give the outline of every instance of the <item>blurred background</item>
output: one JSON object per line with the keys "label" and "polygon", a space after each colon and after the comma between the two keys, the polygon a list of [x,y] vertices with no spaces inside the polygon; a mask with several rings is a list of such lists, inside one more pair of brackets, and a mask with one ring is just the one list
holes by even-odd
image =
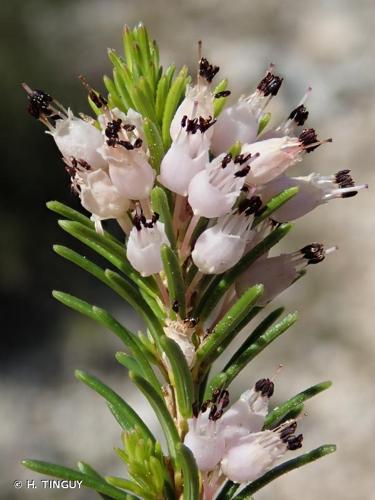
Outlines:
{"label": "blurred background", "polygon": [[[286,80],[272,107],[274,124],[285,117],[300,99],[308,85],[313,86],[309,124],[317,129],[321,137],[334,137],[333,144],[319,148],[298,166],[299,173],[317,171],[326,175],[350,167],[357,182],[375,185],[373,150],[375,129],[374,38],[375,5],[373,1],[328,0],[309,3],[287,0],[237,0],[233,3],[220,0],[153,0],[53,0],[2,0],[0,4],[0,44],[2,128],[1,137],[2,205],[0,300],[2,311],[0,441],[2,452],[0,496],[5,499],[88,499],[96,497],[91,491],[13,490],[13,480],[36,477],[19,465],[22,458],[31,457],[73,466],[78,459],[87,461],[104,474],[122,475],[122,466],[111,448],[119,444],[119,430],[102,400],[74,379],[73,370],[78,367],[100,377],[130,401],[154,429],[156,424],[145,402],[128,383],[123,368],[116,363],[112,354],[122,346],[111,335],[51,299],[51,288],[61,289],[106,307],[129,326],[137,329],[137,319],[102,286],[52,253],[51,245],[56,242],[80,248],[57,228],[56,217],[45,209],[46,200],[56,199],[77,207],[77,201],[70,193],[63,166],[52,140],[44,134],[43,128],[26,113],[26,100],[19,85],[23,81],[48,92],[76,111],[89,112],[84,91],[76,76],[84,74],[92,85],[102,89],[101,74],[111,72],[106,47],[121,49],[122,24],[133,25],[142,19],[159,43],[164,64],[187,62],[194,71],[197,39],[203,39],[205,56],[221,67],[220,77],[228,76],[233,95],[251,92],[271,60]],[[372,441],[375,418],[374,366],[375,352],[374,320],[375,224],[372,189],[355,198],[333,201],[297,223],[292,234],[281,248],[292,251],[314,240],[339,245],[339,251],[308,271],[307,276],[276,301],[291,310],[299,309],[301,319],[295,327],[255,360],[232,389],[232,397],[261,377],[272,375],[280,362],[285,366],[278,378],[275,405],[308,386],[328,378],[334,381],[333,387],[307,404],[307,416],[301,424],[305,433],[305,451],[325,442],[337,443],[339,452],[276,481],[256,496],[261,500],[329,499],[352,500],[375,498],[373,473],[375,466]]]}

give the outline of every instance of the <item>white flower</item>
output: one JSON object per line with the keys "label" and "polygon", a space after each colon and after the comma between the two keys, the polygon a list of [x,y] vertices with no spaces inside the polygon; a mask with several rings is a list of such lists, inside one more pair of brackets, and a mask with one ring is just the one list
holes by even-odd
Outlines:
{"label": "white flower", "polygon": [[[206,120],[213,119],[214,111],[213,101],[214,97],[210,89],[210,85],[219,68],[210,64],[204,57],[199,62],[199,73],[197,85],[193,86],[187,85],[186,94],[184,99],[178,108],[171,123],[170,130],[171,137],[173,141],[177,138],[180,132],[181,123],[185,115],[189,119],[201,117]],[[208,137],[212,137],[212,128],[207,133]]]}
{"label": "white flower", "polygon": [[72,157],[77,159],[86,161],[92,169],[105,169],[108,165],[106,160],[98,153],[97,149],[103,145],[103,137],[99,129],[90,123],[74,116],[69,109],[67,117],[57,120],[54,129],[46,132],[53,137],[60,151],[64,157],[68,159]]}
{"label": "white flower", "polygon": [[250,143],[255,142],[259,126],[259,121],[267,105],[272,97],[276,95],[282,83],[282,79],[272,73],[272,66],[264,78],[260,82],[255,92],[246,98],[241,98],[238,102],[231,106],[226,107],[221,113],[218,118],[214,130],[211,148],[214,154],[216,155],[228,150],[234,143],[238,141],[242,143]]}
{"label": "white flower", "polygon": [[208,409],[205,413],[201,413],[196,417],[188,419],[189,430],[184,439],[184,443],[192,452],[196,461],[199,470],[204,472],[213,470],[219,463],[225,451],[225,445],[221,433],[220,422],[213,420],[209,418],[209,412]]}
{"label": "white flower", "polygon": [[247,434],[261,431],[266,417],[268,413],[269,399],[273,394],[274,388],[273,382],[269,379],[262,379],[257,382],[253,388],[248,390],[241,394],[240,398],[226,411],[221,419],[221,423],[224,429],[223,433],[226,443],[227,448],[235,443],[238,438]]}
{"label": "white flower", "polygon": [[96,170],[94,171],[85,173],[80,175],[79,186],[80,188],[79,195],[83,207],[98,218],[102,220],[122,217],[129,208],[129,201],[118,192],[116,188],[112,183],[107,173],[103,170]]}
{"label": "white flower", "polygon": [[146,154],[142,148],[143,142],[141,138],[134,135],[135,128],[133,124],[125,123],[119,118],[107,123],[105,131],[107,138],[106,143],[98,150],[102,156],[109,164],[109,174],[113,183],[121,194],[130,199],[135,200],[142,200],[148,197],[153,186],[155,178],[155,172],[148,162]]}
{"label": "white flower", "polygon": [[211,399],[206,401],[199,409],[195,408],[194,417],[188,420],[189,430],[185,437],[184,444],[190,448],[196,460],[198,467],[202,472],[217,471],[219,467],[226,477],[234,482],[243,483],[256,479],[269,469],[287,450],[295,450],[302,446],[303,435],[294,436],[297,425],[296,420],[289,420],[272,430],[261,431],[268,411],[268,402],[273,393],[274,383],[268,378],[259,380],[251,390],[246,391],[241,395],[239,400],[226,411],[225,410],[229,403],[229,394],[227,390],[216,389],[213,393]]}
{"label": "white flower", "polygon": [[[269,182],[282,174],[290,167],[302,159],[302,155],[304,151],[310,152],[323,142],[322,141],[318,141],[316,133],[314,129],[306,129],[297,137],[284,137],[267,139],[250,144],[245,144],[240,151],[244,154],[260,154],[252,163],[251,168],[246,179],[247,183],[253,186],[258,186]],[[330,138],[328,140],[324,142],[330,142]]]}
{"label": "white flower", "polygon": [[187,363],[190,369],[194,365],[196,358],[196,352],[195,347],[192,341],[192,335],[194,330],[189,320],[175,321],[167,319],[164,329],[166,336],[174,340],[178,344],[186,359]]}
{"label": "white flower", "polygon": [[227,478],[236,483],[244,483],[253,481],[262,475],[273,466],[275,462],[285,454],[287,450],[294,450],[301,447],[303,435],[293,436],[297,425],[295,420],[289,420],[276,429],[252,433],[240,438],[237,443],[226,451],[221,462],[221,469]]}
{"label": "white flower", "polygon": [[151,220],[147,220],[142,216],[136,215],[133,220],[134,226],[131,230],[127,244],[126,253],[128,259],[132,266],[143,276],[148,276],[155,273],[159,273],[163,268],[160,252],[163,244],[169,244],[168,239],[165,233],[164,224],[158,221],[155,215]]}
{"label": "white flower", "polygon": [[238,296],[242,295],[249,287],[258,283],[262,283],[264,287],[264,292],[257,303],[260,306],[264,306],[291,285],[300,275],[300,270],[304,265],[311,264],[315,264],[322,261],[326,256],[336,250],[336,246],[325,250],[322,244],[318,243],[313,243],[304,247],[300,251],[288,254],[282,254],[275,257],[259,259],[246,270],[236,281],[236,291]]}
{"label": "white flower", "polygon": [[224,272],[232,267],[240,260],[244,253],[247,243],[251,240],[255,233],[250,229],[254,216],[249,214],[242,213],[225,216],[219,219],[216,224],[202,232],[195,244],[192,254],[192,258],[194,263],[198,268],[200,272],[207,274],[219,274]]}
{"label": "white flower", "polygon": [[161,162],[160,173],[158,177],[159,182],[172,191],[183,196],[187,195],[190,182],[195,175],[204,168],[209,159],[209,141],[207,135],[207,131],[213,122],[197,118],[189,120],[185,114],[182,120],[179,133]]}
{"label": "white flower", "polygon": [[191,181],[188,190],[188,201],[195,215],[211,218],[220,217],[229,213],[241,191],[245,181],[245,177],[249,170],[249,163],[255,160],[249,155],[238,155],[233,159],[231,154],[222,154],[209,163],[204,170],[200,171]]}
{"label": "white flower", "polygon": [[342,170],[331,176],[322,176],[316,173],[313,173],[305,177],[293,177],[281,176],[261,187],[261,194],[265,203],[284,190],[297,185],[299,189],[298,193],[272,214],[272,219],[279,222],[287,222],[303,216],[313,210],[318,206],[336,198],[345,198],[355,196],[360,189],[368,188],[367,184],[359,185],[355,185],[353,179],[350,174],[350,170]]}

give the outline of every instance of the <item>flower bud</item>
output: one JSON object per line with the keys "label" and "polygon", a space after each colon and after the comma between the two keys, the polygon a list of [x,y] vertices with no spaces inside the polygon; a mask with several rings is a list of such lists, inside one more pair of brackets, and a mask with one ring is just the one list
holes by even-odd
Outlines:
{"label": "flower bud", "polygon": [[70,110],[67,117],[56,121],[55,128],[51,131],[47,131],[48,134],[52,135],[59,149],[64,157],[68,159],[72,157],[77,159],[86,161],[93,170],[107,168],[107,161],[98,153],[97,149],[103,145],[103,137],[100,131],[94,125],[74,116]]}
{"label": "flower bud", "polygon": [[254,232],[250,230],[251,224],[253,220],[253,216],[247,216],[244,214],[235,214],[226,216],[218,220],[216,224],[202,232],[195,244],[192,254],[192,258],[194,263],[198,268],[200,272],[207,274],[219,274],[224,272],[234,266],[240,259],[244,253],[246,245],[254,236]]}
{"label": "flower bud", "polygon": [[142,217],[135,216],[134,221],[135,226],[131,230],[127,244],[126,253],[128,259],[132,266],[143,276],[148,276],[155,273],[159,273],[163,268],[160,252],[163,244],[169,244],[167,237],[165,233],[164,224],[154,219],[148,221]]}

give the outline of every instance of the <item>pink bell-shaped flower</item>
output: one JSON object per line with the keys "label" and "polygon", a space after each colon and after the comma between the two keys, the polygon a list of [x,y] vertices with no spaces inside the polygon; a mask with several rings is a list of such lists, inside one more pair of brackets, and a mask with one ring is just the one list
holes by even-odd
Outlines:
{"label": "pink bell-shaped flower", "polygon": [[284,190],[291,187],[295,186],[299,188],[298,193],[272,214],[272,219],[278,222],[287,222],[302,217],[319,206],[333,199],[340,198],[346,198],[354,196],[362,189],[367,188],[367,184],[356,185],[350,174],[350,170],[342,170],[333,175],[327,176],[323,176],[319,174],[313,173],[305,177],[293,177],[281,176],[268,183],[261,187],[260,193],[264,202],[266,202]]}
{"label": "pink bell-shaped flower", "polygon": [[126,255],[132,266],[144,277],[160,272],[163,268],[160,252],[163,244],[170,244],[165,233],[164,224],[158,221],[155,214],[151,220],[146,220],[144,216],[140,216],[136,215],[133,220],[134,226],[131,231],[127,242]]}
{"label": "pink bell-shaped flower", "polygon": [[226,151],[236,142],[245,143],[251,143],[255,141],[258,133],[259,121],[265,109],[271,98],[277,94],[283,79],[273,74],[273,66],[271,66],[253,94],[245,98],[241,98],[238,102],[231,106],[226,107],[221,113],[214,128],[211,147],[212,152],[217,155]]}

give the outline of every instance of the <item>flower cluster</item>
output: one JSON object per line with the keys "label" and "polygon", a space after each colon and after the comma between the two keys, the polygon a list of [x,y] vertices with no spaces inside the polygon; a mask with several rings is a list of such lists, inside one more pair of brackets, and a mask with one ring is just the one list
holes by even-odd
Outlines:
{"label": "flower cluster", "polygon": [[227,390],[216,389],[213,393],[212,398],[204,402],[189,423],[189,431],[185,437],[185,443],[193,452],[200,470],[206,473],[211,472],[205,476],[206,488],[216,490],[222,480],[222,475],[237,483],[245,483],[257,479],[274,464],[276,460],[283,456],[287,450],[295,450],[301,447],[303,438],[302,434],[294,435],[297,425],[296,419],[287,420],[272,430],[262,430],[268,410],[268,402],[274,391],[274,383],[269,379],[260,379],[253,388],[244,392],[240,397],[228,410],[224,412],[229,403],[229,394]]}
{"label": "flower cluster", "polygon": [[[59,247],[55,251],[100,279],[141,313],[148,332],[135,336],[100,309],[57,291],[58,300],[109,327],[124,341],[129,353],[120,353],[118,360],[129,369],[131,377],[156,409],[168,441],[170,457],[166,460],[140,417],[120,398],[100,387],[117,419],[123,423],[123,415],[131,415],[123,426],[130,433],[124,444],[131,448],[120,455],[134,472],[135,487],[128,481],[112,478],[110,484],[145,497],[169,498],[172,489],[179,499],[184,487],[181,472],[194,500],[214,498],[226,479],[242,485],[256,480],[289,450],[296,450],[302,446],[302,435],[295,435],[297,420],[281,417],[273,427],[263,427],[274,387],[270,379],[261,379],[229,408],[228,385],[256,354],[295,322],[295,315],[287,316],[271,327],[281,313],[276,309],[252,332],[222,371],[209,380],[211,365],[257,313],[304,274],[307,266],[318,263],[336,249],[313,241],[297,251],[270,256],[271,248],[289,232],[291,222],[333,199],[352,197],[367,185],[356,184],[347,168],[328,175],[315,173],[302,177],[288,176],[289,169],[330,139],[320,140],[315,130],[306,125],[309,113],[305,105],[311,88],[283,123],[269,128],[270,114],[266,108],[284,83],[271,64],[253,93],[226,106],[230,92],[225,79],[215,87],[213,81],[220,68],[199,56],[197,82],[193,82],[184,67],[173,80],[174,66],[162,71],[156,45],[150,41],[143,25],[124,32],[125,62],[112,51],[108,54],[114,66],[114,80],[104,78],[109,94],[105,98],[83,79],[95,117],[77,116],[45,92],[23,85],[28,97],[28,112],[46,126],[61,154],[73,190],[92,219],[57,204],[50,207],[72,220],[63,222],[61,227],[109,261],[116,271],[104,270],[68,249]],[[156,459],[164,478],[148,490],[146,474],[135,458],[145,455],[150,469]],[[124,234],[120,241],[103,229],[103,220],[116,219]],[[97,391],[98,384],[80,373],[78,377]],[[112,498],[107,488],[97,490]],[[139,436],[141,449],[135,452]],[[191,470],[198,467],[195,477]]]}

